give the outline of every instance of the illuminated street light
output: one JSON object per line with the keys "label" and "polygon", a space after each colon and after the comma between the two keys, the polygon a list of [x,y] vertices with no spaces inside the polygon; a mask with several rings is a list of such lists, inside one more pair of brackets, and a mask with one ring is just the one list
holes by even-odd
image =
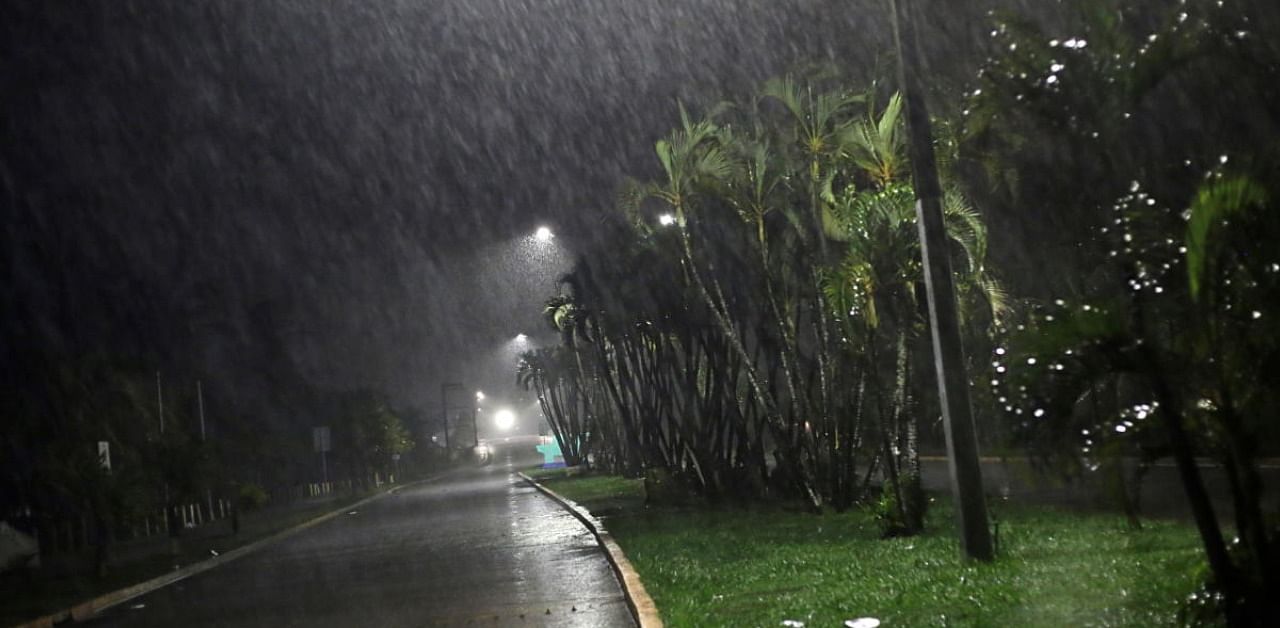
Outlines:
{"label": "illuminated street light", "polygon": [[538,228],[535,234],[535,238],[539,241],[546,242],[552,239],[554,235],[548,227],[544,226]]}
{"label": "illuminated street light", "polygon": [[485,397],[484,393],[481,391],[477,391],[476,393],[476,397],[477,401],[482,401],[486,398]]}
{"label": "illuminated street light", "polygon": [[675,217],[671,214],[661,214],[658,219],[660,224],[663,226],[669,226],[675,224]]}
{"label": "illuminated street light", "polygon": [[518,342],[526,342],[528,339],[527,335],[523,333],[521,333],[516,335],[515,340]]}
{"label": "illuminated street light", "polygon": [[512,410],[503,408],[494,413],[494,422],[496,427],[501,431],[510,431],[514,426],[517,418]]}

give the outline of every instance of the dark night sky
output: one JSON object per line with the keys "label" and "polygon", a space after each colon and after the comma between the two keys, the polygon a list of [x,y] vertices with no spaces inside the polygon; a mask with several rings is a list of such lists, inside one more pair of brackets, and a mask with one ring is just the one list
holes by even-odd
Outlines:
{"label": "dark night sky", "polygon": [[[0,152],[3,181],[4,350],[37,345],[70,354],[101,348],[150,356],[163,368],[201,370],[213,378],[270,394],[263,373],[292,370],[313,383],[339,388],[365,384],[389,390],[400,402],[429,403],[441,377],[510,386],[514,375],[492,367],[511,335],[538,327],[539,302],[552,292],[556,269],[586,240],[622,176],[653,174],[652,144],[675,122],[677,98],[699,103],[742,92],[764,79],[813,62],[838,60],[850,74],[867,74],[888,45],[884,8],[879,0],[249,0],[9,2],[0,11]],[[543,222],[557,230],[556,250],[532,250],[525,236]]]}

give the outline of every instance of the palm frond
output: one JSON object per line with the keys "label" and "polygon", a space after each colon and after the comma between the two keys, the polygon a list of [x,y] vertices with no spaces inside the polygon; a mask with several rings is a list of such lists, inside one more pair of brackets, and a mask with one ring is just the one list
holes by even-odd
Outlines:
{"label": "palm frond", "polygon": [[943,215],[949,237],[960,245],[964,251],[969,274],[981,274],[985,262],[987,247],[987,235],[985,226],[979,213],[972,207],[967,198],[956,188],[950,186],[944,191],[943,204]]}
{"label": "palm frond", "polygon": [[1203,292],[1204,279],[1213,271],[1214,226],[1220,226],[1232,215],[1260,207],[1266,203],[1266,192],[1257,184],[1244,176],[1210,180],[1201,187],[1191,205],[1185,237],[1189,293],[1193,299],[1199,300]]}
{"label": "palm frond", "polygon": [[844,128],[842,134],[848,155],[856,165],[882,187],[902,177],[904,173],[905,155],[905,141],[900,131],[902,123],[901,119],[902,101],[900,94],[894,93],[878,118],[872,110],[862,119]]}

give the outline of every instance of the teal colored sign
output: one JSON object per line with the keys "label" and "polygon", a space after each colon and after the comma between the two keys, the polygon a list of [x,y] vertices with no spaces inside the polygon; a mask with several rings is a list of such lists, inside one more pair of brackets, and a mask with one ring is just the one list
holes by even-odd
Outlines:
{"label": "teal colored sign", "polygon": [[557,439],[553,438],[546,443],[536,446],[535,449],[544,456],[544,467],[548,467],[559,464],[563,466],[563,457],[561,449]]}

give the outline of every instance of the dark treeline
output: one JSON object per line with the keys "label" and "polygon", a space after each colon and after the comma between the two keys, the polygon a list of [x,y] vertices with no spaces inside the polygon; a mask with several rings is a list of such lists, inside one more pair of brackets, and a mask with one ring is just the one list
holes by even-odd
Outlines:
{"label": "dark treeline", "polygon": [[[1155,458],[1170,457],[1176,465],[1206,551],[1209,594],[1196,596],[1186,608],[1189,619],[1222,616],[1235,626],[1259,623],[1275,610],[1265,593],[1280,584],[1275,504],[1264,504],[1257,460],[1280,452],[1275,389],[1268,379],[1280,358],[1280,260],[1272,244],[1280,233],[1280,51],[1276,8],[1262,4],[1170,3],[1169,6],[1121,7],[1091,1],[1069,9],[1052,25],[1014,12],[992,13],[985,53],[937,65],[937,150],[944,170],[945,211],[980,436],[988,448],[1019,448],[1044,468],[1075,475],[1114,473],[1132,522],[1139,526],[1129,484],[1140,481],[1140,474]],[[875,506],[889,535],[922,530],[927,502],[920,487],[920,449],[941,446],[936,393],[900,101],[887,79],[852,86],[833,73],[769,80],[754,95],[683,114],[674,129],[654,145],[661,175],[623,188],[616,205],[601,213],[599,246],[583,255],[546,306],[545,318],[562,335],[562,344],[523,355],[518,379],[536,391],[568,462],[646,476],[652,495],[700,495],[712,499],[795,499],[814,509]],[[1230,482],[1231,513],[1214,513],[1196,459],[1217,460]],[[1139,478],[1126,474],[1125,460],[1137,460]]]}
{"label": "dark treeline", "polygon": [[[77,358],[27,355],[25,378],[6,387],[0,407],[5,423],[0,435],[0,517],[40,540],[42,553],[49,556],[90,550],[96,571],[103,574],[111,564],[111,545],[147,533],[165,533],[178,539],[184,525],[228,516],[237,532],[240,514],[275,501],[289,501],[343,487],[354,492],[365,489],[401,470],[412,473],[426,468],[431,447],[400,463],[392,457],[413,452],[415,443],[404,421],[382,394],[369,390],[326,392],[299,385],[278,388],[280,407],[258,407],[257,412],[276,413],[266,418],[234,403],[234,393],[208,377],[199,382],[188,374],[158,373],[139,360],[96,354]],[[329,427],[330,445],[323,461],[315,449],[313,427]]]}

